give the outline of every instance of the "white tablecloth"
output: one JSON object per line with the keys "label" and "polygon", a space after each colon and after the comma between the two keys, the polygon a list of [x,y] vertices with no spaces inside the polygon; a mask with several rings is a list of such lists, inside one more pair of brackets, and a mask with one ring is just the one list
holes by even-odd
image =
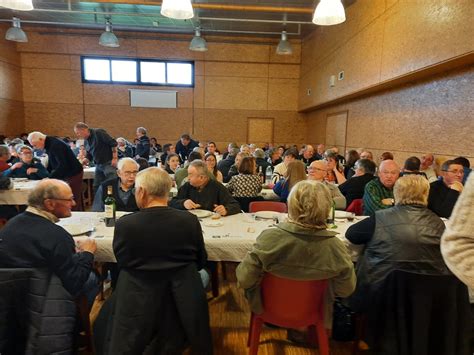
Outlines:
{"label": "white tablecloth", "polygon": [[94,179],[95,175],[95,167],[87,167],[89,168],[84,168],[83,179],[84,180],[90,180]]}
{"label": "white tablecloth", "polygon": [[5,190],[0,190],[0,205],[27,205],[28,196],[30,192],[39,182],[39,180],[35,180],[19,181],[15,179],[12,179],[13,183],[13,189]]}
{"label": "white tablecloth", "polygon": [[[205,223],[212,220],[208,218],[202,219],[201,224],[206,248],[209,260],[218,261],[231,261],[240,262],[251,249],[258,235],[264,230],[273,226],[273,220],[265,220],[253,221],[250,214],[238,214],[232,216],[222,217],[223,226],[217,227],[207,227]],[[104,213],[86,212],[73,212],[72,217],[60,221],[59,225],[79,225],[83,226],[87,229],[95,229],[90,236],[95,238],[97,244],[96,261],[107,262],[115,262],[112,245],[114,227],[106,227],[104,223],[101,219]],[[353,259],[356,260],[362,247],[353,245],[347,241],[344,236],[347,229],[353,223],[342,221],[336,221],[337,228],[334,231],[341,233],[337,236],[347,245]],[[282,221],[285,217],[283,214],[275,213]],[[75,237],[79,240],[87,236]],[[125,213],[119,213],[119,217]]]}

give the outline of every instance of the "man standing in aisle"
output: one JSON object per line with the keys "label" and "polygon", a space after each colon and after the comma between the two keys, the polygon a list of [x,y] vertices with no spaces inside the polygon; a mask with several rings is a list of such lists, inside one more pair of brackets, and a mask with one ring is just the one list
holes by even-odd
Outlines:
{"label": "man standing in aisle", "polygon": [[117,146],[116,140],[109,135],[104,129],[97,129],[91,128],[86,124],[82,122],[78,122],[74,127],[74,131],[79,138],[84,139],[84,144],[87,151],[92,157],[96,168],[94,182],[94,190],[96,192],[101,183],[116,176],[116,168],[118,159]]}
{"label": "man standing in aisle", "polygon": [[135,157],[136,159],[141,157],[147,160],[148,162],[150,151],[150,141],[148,136],[147,135],[147,130],[143,127],[138,127],[136,130],[136,134],[138,141],[136,148]]}
{"label": "man standing in aisle", "polygon": [[27,140],[36,149],[44,150],[48,156],[48,170],[50,173],[50,178],[59,179],[68,183],[72,190],[76,204],[72,209],[81,211],[83,210],[82,195],[83,167],[74,154],[71,148],[63,141],[55,137],[49,136],[37,131],[29,133]]}

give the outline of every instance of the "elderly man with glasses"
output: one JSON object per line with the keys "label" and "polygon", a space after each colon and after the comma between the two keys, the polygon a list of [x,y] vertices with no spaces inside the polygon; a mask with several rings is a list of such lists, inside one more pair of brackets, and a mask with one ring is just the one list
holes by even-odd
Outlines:
{"label": "elderly man with glasses", "polygon": [[112,187],[112,196],[114,197],[117,211],[122,211],[131,212],[138,211],[139,209],[136,203],[134,192],[135,179],[140,167],[137,162],[131,158],[122,158],[117,165],[117,177],[108,180],[100,185],[95,196],[92,210],[95,212],[104,212],[104,201],[107,196],[108,185]]}
{"label": "elderly man with glasses", "polygon": [[328,170],[327,162],[323,160],[318,160],[312,162],[308,169],[308,180],[316,181],[321,182],[328,188],[330,192],[335,205],[335,208],[339,210],[344,210],[346,207],[346,199],[335,184],[329,183],[325,180],[327,176],[327,168]]}
{"label": "elderly man with glasses", "polygon": [[71,189],[68,184],[63,181],[54,179],[44,179],[33,189],[28,198],[28,208],[22,213],[10,220],[0,232],[0,267],[11,268],[47,268],[59,277],[65,289],[72,295],[86,294],[90,306],[99,290],[97,277],[93,271],[94,254],[96,250],[96,242],[92,239],[86,238],[76,245],[71,235],[61,226],[56,225],[60,218],[66,218],[71,216],[71,208],[75,206],[75,202]]}
{"label": "elderly man with glasses", "polygon": [[464,174],[463,166],[459,164],[454,160],[446,160],[441,167],[441,173],[442,179],[434,182],[430,184],[430,189],[428,201],[428,207],[440,217],[449,218],[460,194],[464,188],[462,183]]}

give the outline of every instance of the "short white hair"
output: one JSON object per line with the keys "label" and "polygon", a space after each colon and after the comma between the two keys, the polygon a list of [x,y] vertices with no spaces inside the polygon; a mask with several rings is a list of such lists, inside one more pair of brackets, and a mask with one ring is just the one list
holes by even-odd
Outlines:
{"label": "short white hair", "polygon": [[28,135],[27,140],[30,142],[36,142],[41,139],[43,140],[46,139],[46,135],[38,131],[33,131],[35,132],[32,132]]}
{"label": "short white hair", "polygon": [[161,198],[169,197],[169,193],[172,186],[172,181],[168,173],[164,170],[160,168],[156,167],[150,167],[143,170],[138,173],[135,182],[135,188],[138,189],[140,188],[145,190],[149,195]]}
{"label": "short white hair", "polygon": [[123,166],[127,163],[131,163],[135,164],[138,169],[139,167],[139,165],[134,159],[127,157],[120,159],[117,164],[117,169],[121,171],[122,171]]}

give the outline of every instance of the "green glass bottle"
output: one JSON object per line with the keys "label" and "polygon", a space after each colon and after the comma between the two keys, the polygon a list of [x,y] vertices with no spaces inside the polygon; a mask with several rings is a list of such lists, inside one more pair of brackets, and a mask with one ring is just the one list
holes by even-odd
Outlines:
{"label": "green glass bottle", "polygon": [[108,186],[107,189],[107,195],[104,201],[105,219],[105,223],[107,227],[112,227],[115,225],[116,215],[116,202],[112,194],[112,186]]}

